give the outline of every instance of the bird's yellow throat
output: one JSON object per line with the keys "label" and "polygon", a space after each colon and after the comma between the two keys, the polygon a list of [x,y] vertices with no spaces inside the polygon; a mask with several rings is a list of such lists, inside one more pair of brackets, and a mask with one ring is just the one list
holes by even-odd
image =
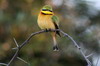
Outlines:
{"label": "bird's yellow throat", "polygon": [[50,15],[48,14],[53,15],[53,12],[47,11],[40,11],[43,13],[48,15]]}

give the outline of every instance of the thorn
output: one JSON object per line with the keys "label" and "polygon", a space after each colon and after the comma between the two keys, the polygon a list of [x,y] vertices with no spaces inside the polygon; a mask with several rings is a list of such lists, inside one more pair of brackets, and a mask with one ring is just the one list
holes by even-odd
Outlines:
{"label": "thorn", "polygon": [[81,47],[77,47],[80,49],[81,49]]}
{"label": "thorn", "polygon": [[86,56],[87,58],[93,55],[95,53],[92,53]]}
{"label": "thorn", "polygon": [[14,41],[17,47],[19,47],[19,46],[15,38],[13,38]]}
{"label": "thorn", "polygon": [[30,64],[21,58],[19,57],[17,57],[18,59],[29,65],[30,65]]}

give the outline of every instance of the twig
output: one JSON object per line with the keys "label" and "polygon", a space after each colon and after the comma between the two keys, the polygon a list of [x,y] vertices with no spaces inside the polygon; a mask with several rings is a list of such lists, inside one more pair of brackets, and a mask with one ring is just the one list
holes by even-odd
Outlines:
{"label": "twig", "polygon": [[15,38],[13,38],[14,41],[17,47],[17,50],[19,46]]}
{"label": "twig", "polygon": [[[62,34],[70,39],[76,47],[76,49],[77,47],[86,61],[88,65],[89,66],[91,66],[91,62],[88,60],[87,55],[86,57],[81,48],[76,42],[73,38],[66,33],[59,29],[54,30],[52,29],[50,30],[43,30],[36,32],[33,33],[20,45],[19,46],[17,42],[14,38],[14,41],[17,47],[12,49],[16,49],[16,52],[10,61],[6,66],[9,66],[12,62],[14,60],[19,57],[17,56],[21,48],[25,46],[30,40],[32,37],[38,34],[40,34],[46,32],[53,32],[58,31],[62,33]],[[20,58],[20,60],[21,60],[21,59]],[[4,64],[5,66],[5,63]]]}
{"label": "twig", "polygon": [[8,64],[2,63],[0,63],[0,65],[6,65]]}
{"label": "twig", "polygon": [[16,38],[13,38],[15,43],[17,47],[17,48],[16,52],[10,61],[7,65],[8,66],[11,64],[14,59],[16,59],[17,56],[19,51],[19,46],[16,40],[14,39]]}
{"label": "twig", "polygon": [[30,64],[21,58],[19,57],[17,57],[18,59],[29,65],[30,65]]}

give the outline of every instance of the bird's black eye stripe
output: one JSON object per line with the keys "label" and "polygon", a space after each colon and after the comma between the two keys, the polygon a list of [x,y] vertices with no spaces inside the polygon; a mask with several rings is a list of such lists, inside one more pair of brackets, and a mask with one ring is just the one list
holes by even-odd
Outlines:
{"label": "bird's black eye stripe", "polygon": [[48,11],[53,12],[50,10],[46,9],[42,9],[42,11]]}

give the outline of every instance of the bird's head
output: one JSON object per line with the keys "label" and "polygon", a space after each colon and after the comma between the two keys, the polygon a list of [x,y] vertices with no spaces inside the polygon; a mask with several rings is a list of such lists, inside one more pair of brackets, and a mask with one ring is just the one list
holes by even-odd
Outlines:
{"label": "bird's head", "polygon": [[52,7],[48,5],[46,5],[42,8],[41,12],[44,14],[48,15],[52,15],[53,13]]}

